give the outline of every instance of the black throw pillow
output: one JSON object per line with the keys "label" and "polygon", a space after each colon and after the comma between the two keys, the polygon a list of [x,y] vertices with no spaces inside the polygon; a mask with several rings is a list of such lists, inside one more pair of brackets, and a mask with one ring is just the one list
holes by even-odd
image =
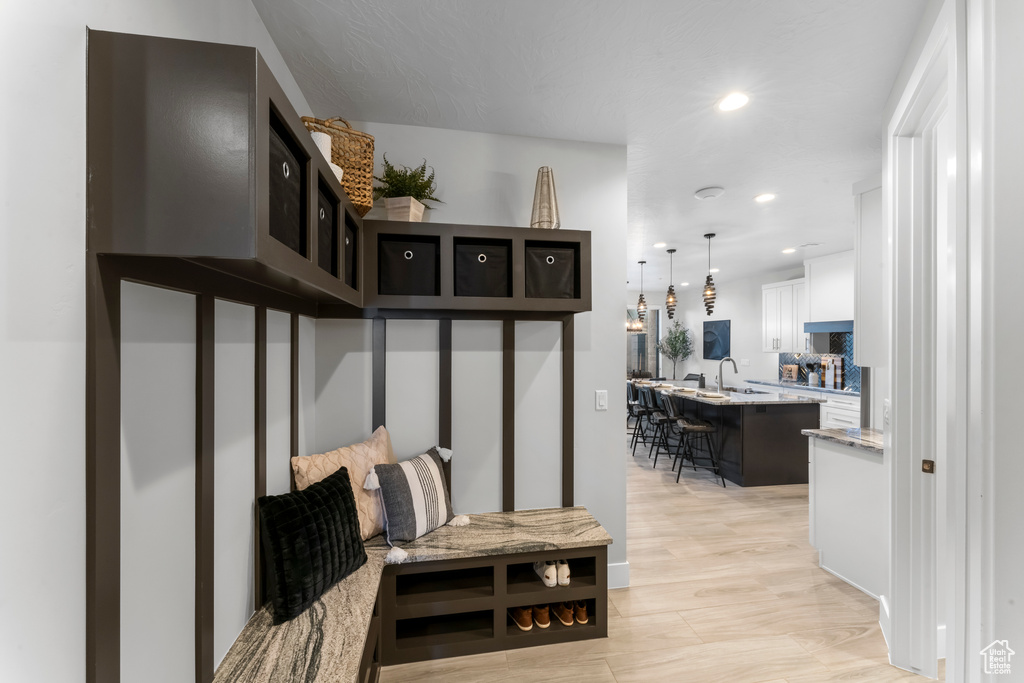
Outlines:
{"label": "black throw pillow", "polygon": [[273,609],[274,623],[280,624],[302,613],[326,591],[365,563],[367,558],[361,537],[355,503],[347,470],[344,466],[335,473],[301,491],[280,495],[259,497],[258,504],[267,585]]}

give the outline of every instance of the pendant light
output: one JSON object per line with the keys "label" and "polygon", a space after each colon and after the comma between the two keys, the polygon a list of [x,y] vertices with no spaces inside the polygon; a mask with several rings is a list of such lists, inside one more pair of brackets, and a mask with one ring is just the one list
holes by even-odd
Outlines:
{"label": "pendant light", "polygon": [[646,262],[642,260],[638,262],[641,268],[641,292],[638,300],[637,309],[638,320],[642,323],[645,318],[647,310],[647,306],[643,292],[643,267]]}
{"label": "pendant light", "polygon": [[675,248],[666,250],[670,257],[670,283],[668,287],[666,299],[666,307],[668,318],[673,319],[677,301],[674,289],[673,276],[673,255],[676,250]]}
{"label": "pendant light", "polygon": [[711,273],[711,239],[715,236],[714,232],[703,235],[708,241],[708,258],[709,270],[703,292],[703,300],[707,315],[712,315],[716,297],[716,290]]}

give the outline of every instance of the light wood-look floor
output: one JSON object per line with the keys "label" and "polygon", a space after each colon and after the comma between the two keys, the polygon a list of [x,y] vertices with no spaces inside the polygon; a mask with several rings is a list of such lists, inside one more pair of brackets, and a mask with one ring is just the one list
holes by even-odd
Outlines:
{"label": "light wood-look floor", "polygon": [[640,448],[635,459],[627,455],[628,557],[631,569],[630,588],[610,590],[609,638],[385,667],[381,681],[489,682],[494,681],[585,681],[589,682],[676,681],[746,683],[853,681],[874,682],[929,680],[890,666],[878,621],[878,603],[817,566],[816,552],[808,543],[807,485],[743,488],[730,484],[724,489],[706,473],[685,469],[679,484],[663,458],[656,470]]}

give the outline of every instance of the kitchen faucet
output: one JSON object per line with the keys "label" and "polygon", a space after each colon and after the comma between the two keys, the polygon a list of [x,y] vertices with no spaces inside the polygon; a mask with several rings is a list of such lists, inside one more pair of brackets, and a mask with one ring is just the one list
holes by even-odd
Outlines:
{"label": "kitchen faucet", "polygon": [[726,361],[731,362],[734,370],[734,374],[738,374],[738,369],[735,360],[730,357],[726,357],[720,360],[718,378],[719,391],[725,390],[723,371],[723,366]]}

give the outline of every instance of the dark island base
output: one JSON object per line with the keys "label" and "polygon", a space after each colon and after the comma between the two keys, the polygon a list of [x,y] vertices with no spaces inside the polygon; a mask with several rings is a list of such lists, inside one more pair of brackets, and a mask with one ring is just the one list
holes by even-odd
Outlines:
{"label": "dark island base", "polygon": [[717,406],[689,401],[682,401],[685,414],[694,415],[710,421],[718,428],[716,443],[719,453],[722,474],[729,481],[743,487],[808,483],[808,457],[807,438],[800,433],[804,429],[816,429],[820,424],[820,409],[818,404],[748,405]]}

